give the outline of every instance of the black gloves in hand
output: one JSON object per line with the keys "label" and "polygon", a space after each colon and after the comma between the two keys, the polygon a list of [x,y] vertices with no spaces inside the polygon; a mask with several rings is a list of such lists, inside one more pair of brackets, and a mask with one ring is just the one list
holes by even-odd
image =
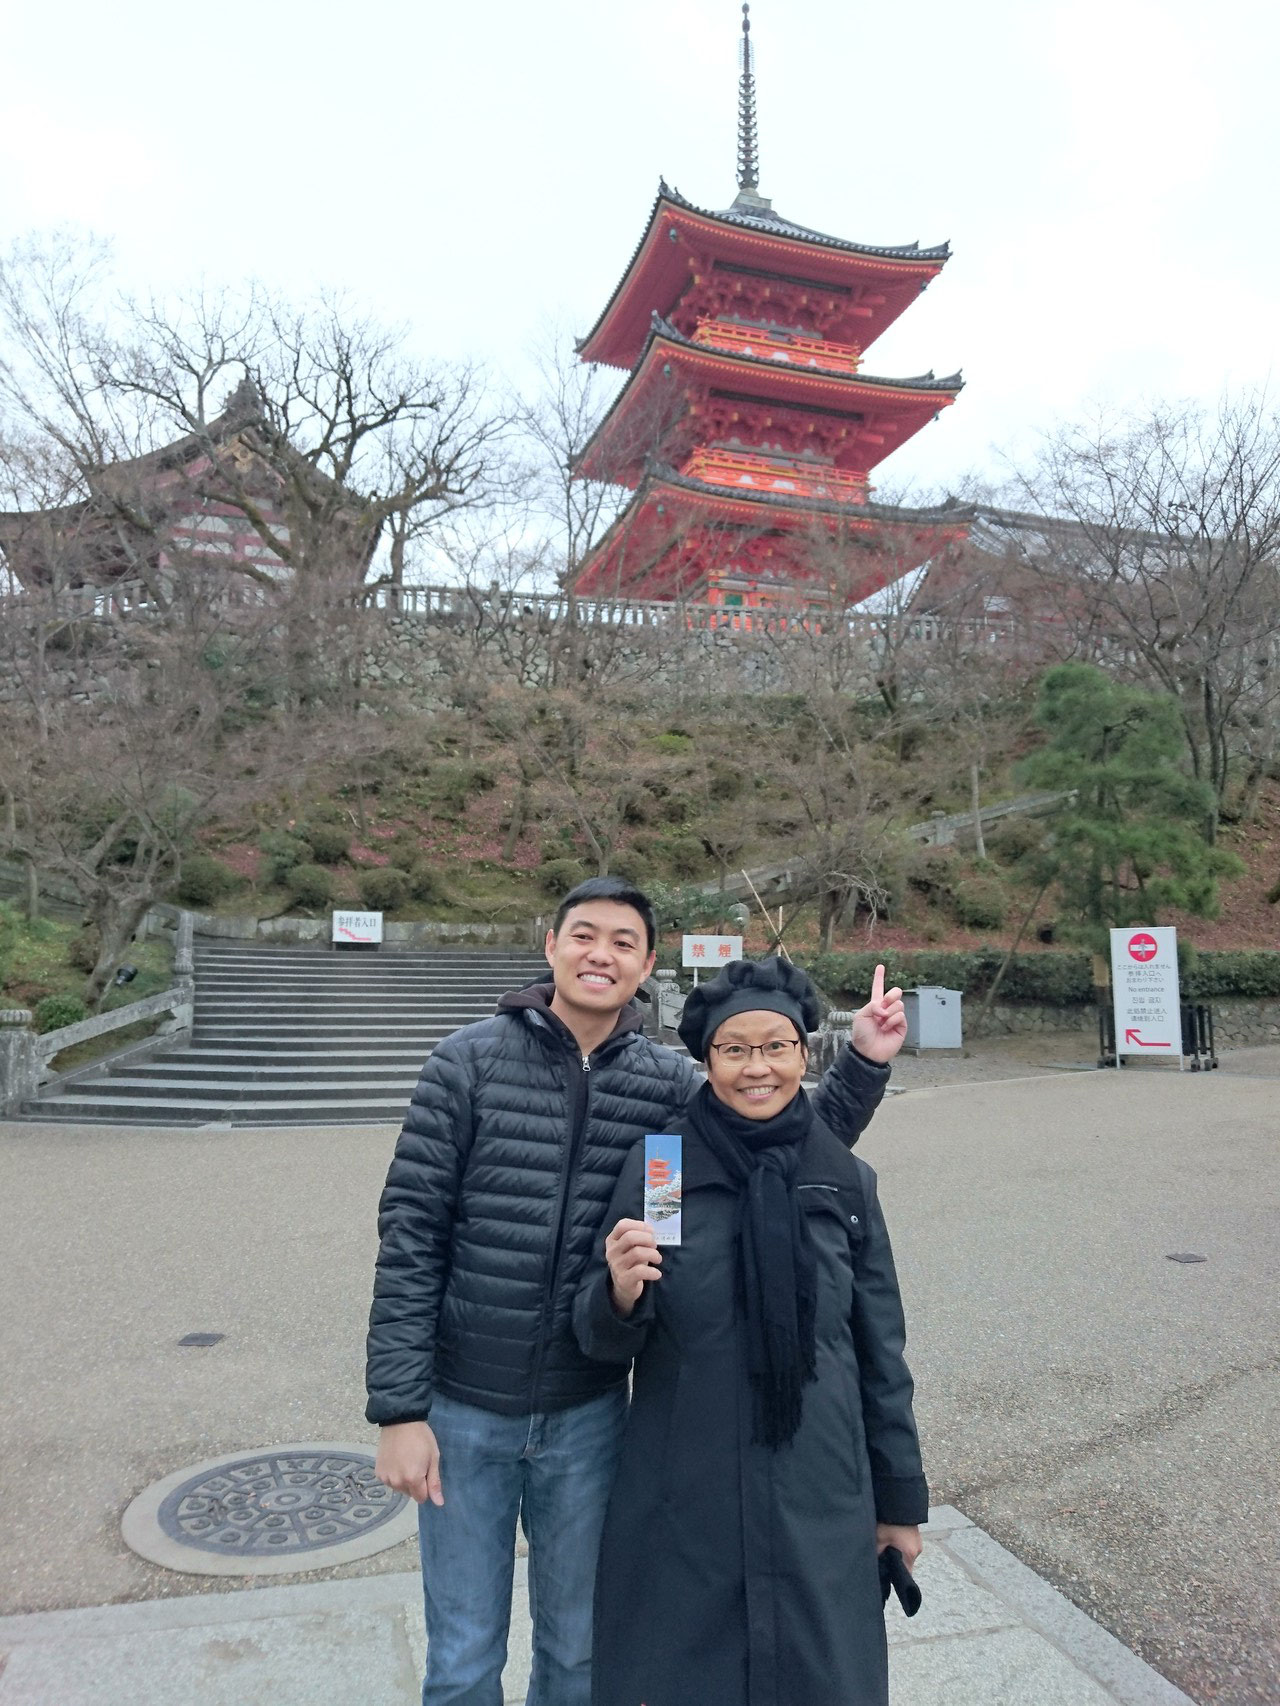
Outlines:
{"label": "black gloves in hand", "polygon": [[913,1617],[919,1611],[922,1601],[922,1593],[906,1564],[901,1552],[897,1547],[887,1546],[879,1554],[878,1561],[880,1582],[883,1600],[887,1602],[891,1586],[896,1593],[904,1613],[908,1617]]}

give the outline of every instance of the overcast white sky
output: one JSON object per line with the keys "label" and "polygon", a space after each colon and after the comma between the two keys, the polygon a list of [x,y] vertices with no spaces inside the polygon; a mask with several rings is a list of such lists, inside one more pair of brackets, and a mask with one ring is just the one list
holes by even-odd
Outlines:
{"label": "overcast white sky", "polygon": [[[493,4],[224,0],[214,7],[142,0],[12,7],[5,21],[6,101],[0,116],[0,221],[7,236],[34,226],[81,225],[115,240],[123,274],[134,284],[235,281],[251,273],[297,292],[322,282],[349,287],[386,315],[410,322],[424,351],[481,357],[498,377],[521,375],[528,348],[550,320],[585,332],[615,284],[644,226],[660,173],[699,205],[726,206],[733,195],[738,0],[493,0]],[[963,371],[968,384],[958,403],[885,466],[884,481],[946,488],[970,473],[998,478],[1001,455],[1096,398],[1215,397],[1224,385],[1267,382],[1275,361],[1280,253],[1276,81],[1280,26],[1264,0],[917,0],[910,6],[827,0],[754,0],[763,191],[787,217],[870,244],[951,239],[955,257],[925,296],[869,353],[869,372]]]}

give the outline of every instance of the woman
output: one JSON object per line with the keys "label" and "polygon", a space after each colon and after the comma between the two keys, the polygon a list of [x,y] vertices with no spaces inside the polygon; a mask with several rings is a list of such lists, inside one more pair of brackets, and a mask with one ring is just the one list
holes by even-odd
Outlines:
{"label": "woman", "polygon": [[[737,963],[689,996],[679,1034],[709,1073],[678,1128],[683,1140],[682,1243],[662,1251],[642,1219],[643,1143],[627,1156],[604,1225],[611,1228],[577,1300],[576,1327],[585,1352],[604,1360],[635,1360],[632,1406],[600,1555],[596,1589],[593,1706],[887,1706],[887,1661],[878,1553],[892,1544],[913,1565],[928,1501],[912,1411],[899,1292],[872,1171],[818,1122],[801,1087],[819,1007],[810,980],[791,965],[772,959]],[[875,1109],[906,1027],[899,990],[884,996],[880,967],[870,1004],[860,1012],[854,1035],[868,1080],[867,1118]]]}

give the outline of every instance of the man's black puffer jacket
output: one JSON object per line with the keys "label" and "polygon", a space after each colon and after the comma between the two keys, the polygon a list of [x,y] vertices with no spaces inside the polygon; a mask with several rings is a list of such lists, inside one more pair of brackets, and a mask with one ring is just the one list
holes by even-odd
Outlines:
{"label": "man's black puffer jacket", "polygon": [[[549,1011],[550,983],[505,996],[496,1016],[455,1032],[435,1049],[421,1073],[390,1168],[379,1211],[380,1243],[368,1340],[368,1421],[379,1423],[426,1419],[435,1392],[490,1411],[512,1415],[567,1409],[624,1384],[626,1370],[584,1357],[571,1326],[574,1301],[624,1158],[640,1135],[668,1130],[699,1082],[691,1060],[643,1036],[635,1006],[624,1009],[613,1032],[585,1065],[571,1032]],[[880,1101],[889,1073],[846,1048],[814,1096],[823,1118],[851,1145]]]}

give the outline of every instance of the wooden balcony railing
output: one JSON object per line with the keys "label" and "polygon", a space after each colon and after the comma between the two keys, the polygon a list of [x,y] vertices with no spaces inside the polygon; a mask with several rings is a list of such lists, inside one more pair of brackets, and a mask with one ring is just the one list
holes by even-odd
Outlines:
{"label": "wooden balcony railing", "polygon": [[693,341],[700,345],[780,363],[850,374],[858,372],[862,353],[858,346],[714,319],[702,319],[694,330]]}
{"label": "wooden balcony railing", "polygon": [[865,504],[868,494],[868,475],[820,464],[808,465],[802,462],[784,462],[763,456],[717,448],[699,447],[692,452],[681,471],[686,476],[715,485],[773,492],[783,495],[811,497],[852,504]]}

